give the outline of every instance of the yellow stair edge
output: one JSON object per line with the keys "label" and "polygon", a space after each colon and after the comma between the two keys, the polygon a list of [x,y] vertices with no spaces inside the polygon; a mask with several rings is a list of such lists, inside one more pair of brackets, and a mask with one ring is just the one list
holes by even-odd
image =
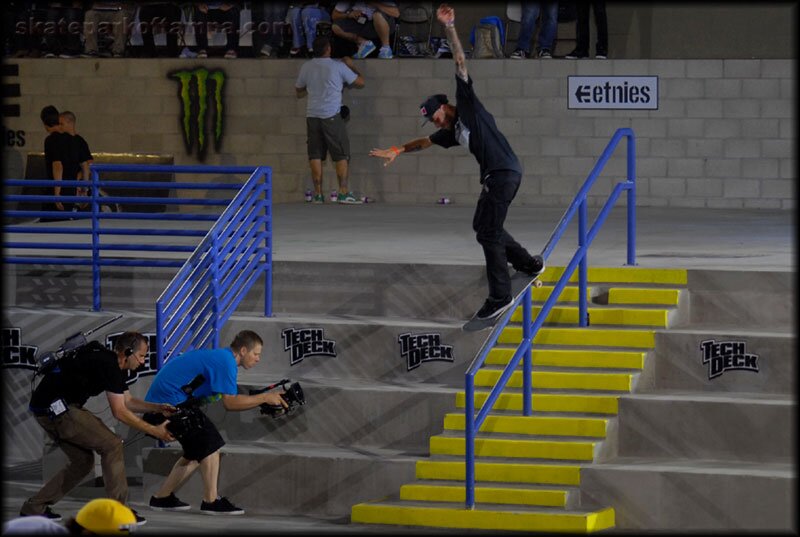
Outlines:
{"label": "yellow stair edge", "polygon": [[[566,507],[568,492],[564,490],[529,489],[506,487],[476,486],[474,490],[476,504],[495,504],[561,507]],[[406,501],[456,502],[466,502],[466,490],[464,485],[423,484],[417,483],[413,484],[402,485],[400,491],[400,499]]]}
{"label": "yellow stair edge", "polygon": [[[579,298],[578,287],[574,286],[565,286],[562,291],[556,302],[578,302]],[[544,302],[549,297],[555,287],[544,285],[539,288],[532,288],[532,302]],[[587,286],[586,295],[587,301],[591,299],[591,288]]]}
{"label": "yellow stair edge", "polygon": [[[587,350],[545,349],[538,350],[534,349],[532,353],[532,365],[537,366],[568,367],[613,369],[643,369],[646,353],[634,351],[601,351]],[[514,355],[515,349],[494,347],[490,350],[485,363],[491,365],[506,365]]]}
{"label": "yellow stair edge", "polygon": [[[551,372],[533,371],[532,376],[532,388],[537,389],[551,389],[598,390],[628,392],[632,389],[633,375],[626,373],[593,373]],[[475,386],[484,386],[493,387],[498,381],[503,372],[502,370],[482,369],[476,372],[474,379]],[[523,372],[518,370],[512,373],[506,387],[522,388]]]}
{"label": "yellow stair edge", "polygon": [[[675,285],[688,285],[688,271],[684,269],[654,268],[626,267],[590,267],[587,272],[587,283],[591,284],[604,283],[637,283]],[[542,282],[555,283],[562,276],[565,267],[547,267],[541,278]],[[569,279],[570,283],[578,283],[578,270],[575,270]]]}
{"label": "yellow stair edge", "polygon": [[608,304],[664,305],[673,306],[678,306],[680,293],[680,289],[662,289],[640,288],[609,288]]}
{"label": "yellow stair edge", "polygon": [[363,503],[353,506],[351,512],[351,522],[370,524],[382,524],[487,530],[542,531],[584,533],[615,527],[615,514],[612,507],[588,513],[517,511],[494,510],[483,507],[470,510],[464,508],[407,506],[378,503]]}
{"label": "yellow stair edge", "polygon": [[[649,309],[602,307],[588,307],[587,311],[591,325],[646,326],[665,328],[668,326],[668,311],[664,309]],[[553,324],[566,324],[577,325],[579,321],[579,311],[577,306],[554,306],[544,321]],[[521,323],[523,319],[522,307],[518,307],[511,317],[511,321]],[[532,306],[532,313],[534,320],[542,308],[538,306]]]}
{"label": "yellow stair edge", "polygon": [[[617,415],[619,395],[550,394],[534,394],[532,396],[532,410],[538,412],[573,412]],[[523,398],[521,393],[501,393],[494,405],[493,410],[514,410],[521,411],[523,406]],[[474,404],[476,410],[482,406],[488,397],[489,392],[475,391]],[[466,396],[464,391],[456,393],[456,404],[458,408],[465,408]]]}
{"label": "yellow stair edge", "polygon": [[[602,418],[529,416],[501,416],[489,414],[481,426],[478,432],[559,436],[582,436],[598,438],[602,438],[606,436],[609,420]],[[444,429],[461,431],[465,430],[465,417],[463,413],[447,413],[444,419]]]}
{"label": "yellow stair edge", "polygon": [[[494,463],[476,462],[475,467],[475,481],[490,482],[544,484],[571,485],[580,485],[580,464],[542,464],[515,462]],[[416,479],[457,480],[463,481],[465,477],[465,461],[418,460],[416,464]]]}
{"label": "yellow stair edge", "polygon": [[[652,349],[655,345],[655,330],[596,328],[556,328],[546,327],[539,330],[533,340],[533,344],[546,345],[593,346],[614,347],[626,347]],[[506,326],[496,341],[501,344],[518,344],[522,339],[522,326]]]}
{"label": "yellow stair edge", "polygon": [[[570,460],[593,461],[595,442],[580,441],[576,440],[571,441],[537,440],[529,439],[485,438],[475,438],[475,457],[531,458],[557,460]],[[429,443],[431,455],[465,455],[466,439],[457,437],[437,435],[431,437]]]}

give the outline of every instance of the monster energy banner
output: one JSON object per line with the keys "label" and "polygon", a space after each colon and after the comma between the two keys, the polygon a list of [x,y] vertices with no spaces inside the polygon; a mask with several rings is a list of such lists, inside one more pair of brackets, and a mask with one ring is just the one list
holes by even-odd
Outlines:
{"label": "monster energy banner", "polygon": [[[172,72],[168,76],[179,81],[179,96],[182,106],[181,123],[187,154],[191,154],[196,141],[197,145],[197,155],[200,160],[204,160],[208,144],[208,133],[210,124],[213,137],[215,151],[220,152],[223,129],[223,89],[226,75],[221,71],[211,71],[203,67],[188,71],[183,70]],[[207,120],[213,108],[213,121]]]}

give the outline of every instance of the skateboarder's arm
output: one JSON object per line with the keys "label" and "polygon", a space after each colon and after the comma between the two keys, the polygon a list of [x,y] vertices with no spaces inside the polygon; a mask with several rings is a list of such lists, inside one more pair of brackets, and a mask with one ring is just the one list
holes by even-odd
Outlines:
{"label": "skateboarder's arm", "polygon": [[457,76],[466,82],[468,79],[465,54],[455,27],[455,13],[454,9],[446,4],[442,4],[437,10],[437,17],[440,23],[444,26],[445,34],[451,49],[456,66],[456,72]]}
{"label": "skateboarder's arm", "polygon": [[433,144],[429,137],[425,137],[412,140],[400,146],[393,146],[387,149],[381,149],[375,148],[370,151],[369,155],[385,159],[384,166],[387,166],[394,161],[397,156],[402,153],[418,151],[429,148]]}

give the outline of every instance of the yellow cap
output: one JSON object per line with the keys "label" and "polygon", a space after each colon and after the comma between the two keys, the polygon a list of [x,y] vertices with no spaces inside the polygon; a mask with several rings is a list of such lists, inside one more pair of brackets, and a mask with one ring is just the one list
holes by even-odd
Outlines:
{"label": "yellow cap", "polygon": [[83,528],[97,534],[124,534],[136,527],[136,518],[132,510],[123,504],[113,499],[99,498],[90,501],[79,510],[75,519]]}

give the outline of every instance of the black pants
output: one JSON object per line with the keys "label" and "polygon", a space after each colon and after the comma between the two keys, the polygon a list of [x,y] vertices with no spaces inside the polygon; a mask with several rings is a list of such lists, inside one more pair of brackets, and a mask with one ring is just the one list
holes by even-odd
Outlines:
{"label": "black pants", "polygon": [[510,262],[514,268],[519,270],[532,262],[532,255],[503,228],[509,207],[517,192],[521,181],[520,173],[512,171],[495,171],[485,178],[473,219],[473,229],[476,233],[477,242],[483,247],[486,265],[489,293],[489,297],[496,300],[503,300],[511,298],[511,283],[507,265]]}
{"label": "black pants", "polygon": [[593,9],[595,24],[597,32],[597,38],[595,54],[606,55],[608,52],[608,37],[606,8],[604,0],[579,0],[576,2],[577,14],[576,30],[577,36],[577,44],[576,49],[582,53],[589,55],[589,28],[590,4]]}
{"label": "black pants", "polygon": [[240,11],[238,7],[233,7],[225,11],[214,9],[209,9],[206,14],[195,8],[194,14],[195,28],[195,36],[198,50],[204,50],[208,48],[208,37],[207,32],[210,27],[224,31],[226,35],[227,43],[226,49],[236,51],[238,47],[240,28]]}
{"label": "black pants", "polygon": [[158,30],[166,33],[166,54],[170,57],[177,57],[178,51],[179,24],[181,20],[181,9],[178,5],[166,2],[162,4],[145,4],[140,7],[139,19],[146,31],[142,31],[143,52],[146,57],[156,57],[155,34]]}

